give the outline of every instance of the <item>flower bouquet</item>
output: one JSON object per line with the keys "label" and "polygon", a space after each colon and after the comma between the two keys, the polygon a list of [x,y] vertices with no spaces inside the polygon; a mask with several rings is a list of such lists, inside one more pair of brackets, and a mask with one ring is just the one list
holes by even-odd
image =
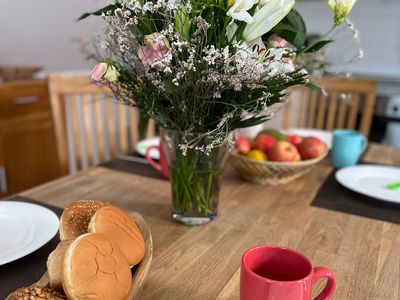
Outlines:
{"label": "flower bouquet", "polygon": [[[302,54],[317,51],[331,41],[322,39],[306,45],[306,27],[300,14],[293,8],[295,0],[120,0],[95,12],[84,14],[81,19],[94,15],[102,16],[107,24],[105,32],[93,56],[101,62],[93,70],[92,79],[98,83],[108,85],[120,101],[128,105],[135,106],[163,126],[162,142],[169,162],[173,204],[172,214],[174,218],[187,224],[200,224],[208,222],[217,215],[219,186],[230,143],[230,134],[234,129],[252,126],[262,123],[272,116],[274,105],[285,100],[286,91],[290,86],[301,85],[315,87],[308,81],[308,74],[304,66],[296,64],[296,57]],[[335,14],[335,26],[341,23],[353,4],[340,0],[328,0]]]}

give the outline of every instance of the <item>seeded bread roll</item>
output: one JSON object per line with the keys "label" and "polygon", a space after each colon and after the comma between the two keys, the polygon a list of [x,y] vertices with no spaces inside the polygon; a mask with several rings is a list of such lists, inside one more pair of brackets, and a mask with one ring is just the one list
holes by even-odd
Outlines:
{"label": "seeded bread roll", "polygon": [[62,282],[64,291],[70,300],[98,299],[111,300],[125,300],[130,290],[132,283],[132,277],[130,268],[119,248],[110,241],[105,235],[88,233],[80,236],[69,246],[66,252],[63,265]]}
{"label": "seeded bread roll", "polygon": [[67,240],[74,239],[83,234],[87,233],[88,225],[92,217],[96,211],[102,207],[109,205],[109,203],[97,200],[80,200],[75,202],[64,210],[60,219],[60,228],[59,226],[60,238],[62,240]]}
{"label": "seeded bread roll", "polygon": [[6,299],[7,300],[28,300],[26,299],[33,300],[47,300],[45,299],[52,300],[66,300],[67,298],[65,295],[57,291],[55,291],[49,288],[35,287],[27,287],[25,288],[20,288],[15,291],[9,295]]}
{"label": "seeded bread roll", "polygon": [[62,283],[61,278],[63,263],[65,254],[68,247],[72,244],[73,240],[66,241],[62,241],[57,245],[56,249],[51,252],[48,258],[47,263],[47,267],[49,279],[50,287],[55,290],[59,291],[63,291]]}
{"label": "seeded bread roll", "polygon": [[130,266],[134,266],[140,262],[144,256],[145,250],[144,240],[140,230],[135,222],[125,211],[113,206],[106,206],[99,209],[93,216],[88,227],[88,231],[92,233],[101,233],[106,235],[111,241],[117,245],[124,255]]}

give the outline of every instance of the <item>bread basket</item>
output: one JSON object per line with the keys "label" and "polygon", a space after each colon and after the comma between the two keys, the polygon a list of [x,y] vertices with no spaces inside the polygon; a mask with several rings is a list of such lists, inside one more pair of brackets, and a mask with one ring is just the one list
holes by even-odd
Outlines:
{"label": "bread basket", "polygon": [[[126,300],[133,300],[138,299],[138,295],[143,286],[146,277],[149,271],[152,259],[153,249],[153,245],[151,233],[149,227],[145,221],[139,213],[135,212],[131,212],[130,214],[137,224],[142,234],[145,244],[145,254],[141,262],[136,266],[132,270],[133,282],[130,291]],[[38,282],[33,284],[33,286],[48,287],[49,285],[49,279],[47,271]]]}
{"label": "bread basket", "polygon": [[284,162],[262,161],[257,161],[240,154],[235,151],[230,154],[229,160],[234,169],[236,170],[240,177],[248,181],[262,185],[279,185],[288,183],[306,174],[312,170],[316,164],[323,160],[327,155],[329,151],[326,151],[320,156],[314,159],[306,160],[295,162]]}

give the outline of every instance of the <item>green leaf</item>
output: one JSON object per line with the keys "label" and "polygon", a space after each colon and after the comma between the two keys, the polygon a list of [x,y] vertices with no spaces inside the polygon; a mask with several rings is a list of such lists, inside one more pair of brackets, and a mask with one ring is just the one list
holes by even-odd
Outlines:
{"label": "green leaf", "polygon": [[318,93],[322,93],[322,88],[310,82],[307,83],[303,86],[305,86],[311,90]]}
{"label": "green leaf", "polygon": [[186,39],[188,40],[190,37],[190,29],[191,25],[189,17],[189,14],[184,4],[182,2],[179,9],[176,14],[175,19],[175,27],[180,34]]}
{"label": "green leaf", "polygon": [[275,33],[286,40],[298,49],[302,48],[306,40],[306,26],[302,17],[296,10],[292,9],[286,17],[276,26],[271,31]]}
{"label": "green leaf", "polygon": [[243,120],[238,121],[231,124],[232,128],[236,129],[237,128],[245,128],[255,126],[263,123],[267,121],[270,118],[267,116],[256,116]]}
{"label": "green leaf", "polygon": [[119,3],[115,3],[113,4],[107,5],[107,6],[96,11],[95,12],[85,13],[81,16],[78,19],[78,21],[85,19],[90,16],[92,15],[97,16],[101,16],[104,12],[105,14],[109,12],[114,13],[117,8],[121,8],[121,4]]}
{"label": "green leaf", "polygon": [[286,24],[280,23],[278,24],[273,28],[274,32],[279,31],[286,31],[297,32],[297,31],[293,26]]}
{"label": "green leaf", "polygon": [[309,46],[305,48],[302,52],[308,53],[313,52],[315,52],[319,50],[329,43],[333,42],[333,40],[319,40],[315,42],[312,42]]}
{"label": "green leaf", "polygon": [[150,118],[145,112],[141,111],[139,111],[139,125],[138,123],[139,131],[139,139],[144,139],[146,136],[146,134]]}

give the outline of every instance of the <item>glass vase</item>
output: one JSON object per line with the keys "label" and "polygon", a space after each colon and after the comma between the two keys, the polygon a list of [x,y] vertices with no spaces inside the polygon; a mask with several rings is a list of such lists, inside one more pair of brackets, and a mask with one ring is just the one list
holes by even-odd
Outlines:
{"label": "glass vase", "polygon": [[192,133],[169,130],[162,130],[162,139],[163,149],[167,158],[169,168],[172,197],[172,217],[176,220],[188,225],[199,225],[207,223],[217,216],[219,195],[220,187],[224,169],[229,150],[229,138],[219,136],[211,134],[196,133]]}

